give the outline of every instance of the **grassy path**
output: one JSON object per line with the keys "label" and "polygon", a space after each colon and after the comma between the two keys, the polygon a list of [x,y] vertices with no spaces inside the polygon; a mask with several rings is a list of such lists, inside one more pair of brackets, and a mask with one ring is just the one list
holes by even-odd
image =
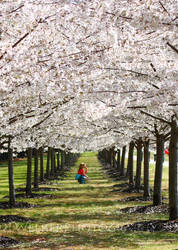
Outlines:
{"label": "grassy path", "polygon": [[[28,217],[35,219],[35,221],[30,223],[13,223],[1,226],[0,235],[11,237],[25,243],[19,247],[15,247],[15,249],[69,249],[73,250],[86,249],[158,249],[177,249],[175,234],[167,233],[131,232],[133,233],[117,232],[117,227],[137,221],[153,219],[168,219],[167,215],[135,215],[121,214],[119,211],[120,208],[136,205],[133,202],[127,203],[117,201],[129,195],[125,194],[112,192],[115,182],[105,176],[98,161],[95,153],[87,153],[83,154],[64,180],[54,182],[49,185],[44,185],[47,187],[55,188],[55,191],[49,193],[54,195],[54,198],[28,199],[21,199],[25,201],[39,205],[35,208],[25,209],[0,210],[0,215],[11,214],[15,214]],[[74,177],[77,171],[78,165],[82,162],[86,162],[88,169],[88,174],[90,178],[87,184],[82,185],[75,181]]]}

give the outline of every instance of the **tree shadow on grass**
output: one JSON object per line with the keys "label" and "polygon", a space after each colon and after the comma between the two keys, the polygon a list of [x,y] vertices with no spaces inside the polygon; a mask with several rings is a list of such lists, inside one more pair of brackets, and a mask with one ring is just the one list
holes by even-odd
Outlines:
{"label": "tree shadow on grass", "polygon": [[[40,235],[41,238],[49,240],[48,244],[51,248],[63,246],[61,247],[74,247],[79,249],[81,247],[88,247],[100,249],[105,249],[110,247],[114,247],[118,249],[123,248],[134,248],[134,249],[138,248],[145,243],[153,245],[157,245],[159,241],[164,248],[169,250],[169,244],[173,242],[177,239],[175,234],[165,233],[133,232],[135,233],[120,232],[116,232],[110,227],[100,230],[102,231],[92,230],[94,229],[89,227],[84,229],[80,228],[74,228],[70,231],[56,232],[58,233],[52,232],[45,233]],[[38,243],[38,247],[43,247],[43,243]]]}
{"label": "tree shadow on grass", "polygon": [[65,223],[67,226],[67,223],[76,222],[80,224],[80,223],[84,224],[82,223],[88,222],[88,223],[90,227],[90,223],[93,224],[94,224],[93,220],[97,221],[98,226],[102,221],[102,223],[107,222],[114,221],[114,222],[118,221],[118,223],[120,222],[124,222],[127,220],[128,216],[126,215],[119,215],[117,214],[109,215],[98,213],[92,214],[88,214],[83,212],[79,214],[50,214],[47,216],[43,217],[43,221],[42,221],[38,223],[45,224],[50,222],[51,223]]}
{"label": "tree shadow on grass", "polygon": [[70,207],[72,209],[74,207],[85,208],[90,207],[88,208],[97,207],[101,207],[112,206],[117,203],[114,201],[109,200],[101,201],[79,201],[75,200],[77,201],[73,201],[65,202],[63,201],[55,202],[55,205],[54,203],[39,205],[39,207]]}
{"label": "tree shadow on grass", "polygon": [[[86,191],[95,190],[100,189],[98,190],[102,189],[102,193],[104,189],[108,190],[108,187],[104,185],[98,185],[97,187],[93,186],[92,186],[93,184],[92,182],[92,185],[89,185],[91,183],[87,183],[85,184],[79,184],[76,186],[64,188],[63,191],[73,191],[73,192],[77,191],[81,191],[86,190]],[[92,195],[95,197],[95,194]]]}
{"label": "tree shadow on grass", "polygon": [[[32,188],[32,191],[50,191],[48,192],[53,191],[51,192],[56,191],[61,191],[61,188],[47,187],[40,187],[38,188]],[[25,192],[26,191],[26,187],[21,187],[23,188],[18,187],[20,188],[16,188],[15,191],[18,192]]]}

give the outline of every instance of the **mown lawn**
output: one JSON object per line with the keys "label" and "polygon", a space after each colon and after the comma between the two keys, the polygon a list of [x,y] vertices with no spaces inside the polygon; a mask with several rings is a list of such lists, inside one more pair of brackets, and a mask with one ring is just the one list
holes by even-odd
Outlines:
{"label": "mown lawn", "polygon": [[[26,159],[16,159],[14,163],[14,170],[15,182],[15,186],[18,187],[20,185],[24,184],[26,177]],[[5,196],[9,195],[8,194],[8,173],[7,162],[4,161],[0,163],[0,200]]]}
{"label": "mown lawn", "polygon": [[[28,199],[18,199],[18,201],[24,201],[38,205],[38,207],[25,209],[8,209],[0,211],[0,215],[14,214],[31,218],[36,221],[29,223],[11,223],[4,225],[0,223],[0,235],[11,237],[16,239],[23,243],[19,247],[15,246],[15,249],[111,249],[174,249],[178,249],[176,242],[178,234],[170,233],[130,232],[118,232],[117,229],[120,226],[138,221],[157,219],[168,219],[168,214],[156,214],[152,215],[140,214],[121,214],[119,209],[130,206],[150,204],[150,202],[141,203],[131,202],[118,202],[118,200],[129,196],[129,194],[112,192],[113,186],[117,183],[107,178],[101,169],[101,166],[97,159],[96,153],[84,153],[78,160],[65,179],[59,181],[55,181],[42,186],[58,189],[52,192],[45,192],[56,196],[52,198]],[[77,183],[74,179],[74,177],[80,162],[85,162],[88,167],[88,174],[90,178],[87,184],[83,185]],[[16,186],[22,184],[26,175],[26,170],[25,161],[19,161],[15,167],[15,181]],[[0,165],[0,178],[1,202],[3,196],[7,194],[7,174],[5,165]],[[166,189],[167,181],[167,170],[165,170],[163,187]]]}

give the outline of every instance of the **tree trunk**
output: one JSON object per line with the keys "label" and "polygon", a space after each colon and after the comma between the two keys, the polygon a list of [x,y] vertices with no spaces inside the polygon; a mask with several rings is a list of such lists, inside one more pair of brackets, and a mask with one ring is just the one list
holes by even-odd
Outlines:
{"label": "tree trunk", "polygon": [[51,176],[54,176],[54,171],[55,173],[54,168],[54,148],[51,148],[51,174],[50,172]]}
{"label": "tree trunk", "polygon": [[114,167],[114,148],[111,148],[110,151],[110,163],[111,167]]}
{"label": "tree trunk", "polygon": [[117,151],[113,150],[113,167],[116,168],[117,167],[116,156],[116,152]]}
{"label": "tree trunk", "polygon": [[15,195],[14,180],[13,163],[13,151],[11,147],[10,149],[11,139],[9,135],[8,146],[8,169],[9,185],[9,203],[10,207],[14,207],[15,205]]}
{"label": "tree trunk", "polygon": [[117,171],[120,172],[121,168],[120,155],[120,149],[118,149],[117,154]]}
{"label": "tree trunk", "polygon": [[144,197],[150,197],[150,192],[149,177],[149,162],[150,158],[149,147],[149,140],[148,140],[144,142]]}
{"label": "tree trunk", "polygon": [[125,174],[125,158],[126,150],[126,146],[123,146],[122,151],[121,165],[121,176],[124,176]]}
{"label": "tree trunk", "polygon": [[49,178],[50,176],[50,155],[51,149],[52,148],[48,147],[47,158],[46,172],[46,178]]}
{"label": "tree trunk", "polygon": [[26,185],[26,196],[31,196],[32,194],[32,183],[31,185],[32,181],[32,148],[28,148],[27,151],[27,170]]}
{"label": "tree trunk", "polygon": [[136,170],[136,174],[135,187],[138,191],[139,190],[141,185],[141,173],[142,157],[142,142],[141,137],[137,142],[137,157]]}
{"label": "tree trunk", "polygon": [[68,166],[72,165],[71,164],[71,162],[72,156],[71,158],[71,153],[69,151],[68,156]]}
{"label": "tree trunk", "polygon": [[54,172],[57,173],[56,160],[56,153],[54,148]]}
{"label": "tree trunk", "polygon": [[59,172],[60,168],[60,160],[59,149],[57,152],[57,169]]}
{"label": "tree trunk", "polygon": [[69,167],[68,166],[69,164],[68,165],[68,160],[69,154],[66,152],[64,152],[65,157],[65,161],[63,162],[65,162],[65,166]]}
{"label": "tree trunk", "polygon": [[38,149],[35,148],[34,151],[34,188],[37,189],[39,188],[39,185],[38,180],[39,182],[38,175]]}
{"label": "tree trunk", "polygon": [[162,172],[164,156],[164,135],[160,134],[157,134],[156,139],[156,160],[155,173],[154,184],[153,201],[153,205],[156,206],[161,204],[162,202],[161,186],[162,184]]}
{"label": "tree trunk", "polygon": [[178,219],[178,128],[175,120],[173,120],[171,124],[171,136],[169,148],[169,218],[170,220],[174,220]]}
{"label": "tree trunk", "polygon": [[127,168],[128,170],[129,184],[132,185],[134,184],[134,179],[133,164],[134,166],[133,161],[134,146],[134,142],[132,140],[129,145],[128,159],[128,163]]}
{"label": "tree trunk", "polygon": [[61,169],[65,168],[64,167],[64,151],[61,150]]}
{"label": "tree trunk", "polygon": [[39,151],[40,151],[40,181],[43,181],[44,179],[44,163],[43,159],[44,155],[44,150],[42,146]]}
{"label": "tree trunk", "polygon": [[107,158],[107,162],[110,166],[111,162],[111,151],[109,150],[107,150],[107,156],[106,160]]}

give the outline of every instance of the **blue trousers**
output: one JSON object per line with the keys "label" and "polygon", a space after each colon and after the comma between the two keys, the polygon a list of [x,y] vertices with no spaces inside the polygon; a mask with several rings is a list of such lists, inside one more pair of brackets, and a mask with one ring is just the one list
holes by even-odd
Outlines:
{"label": "blue trousers", "polygon": [[78,180],[79,183],[81,184],[85,184],[85,180],[84,176],[81,176]]}

